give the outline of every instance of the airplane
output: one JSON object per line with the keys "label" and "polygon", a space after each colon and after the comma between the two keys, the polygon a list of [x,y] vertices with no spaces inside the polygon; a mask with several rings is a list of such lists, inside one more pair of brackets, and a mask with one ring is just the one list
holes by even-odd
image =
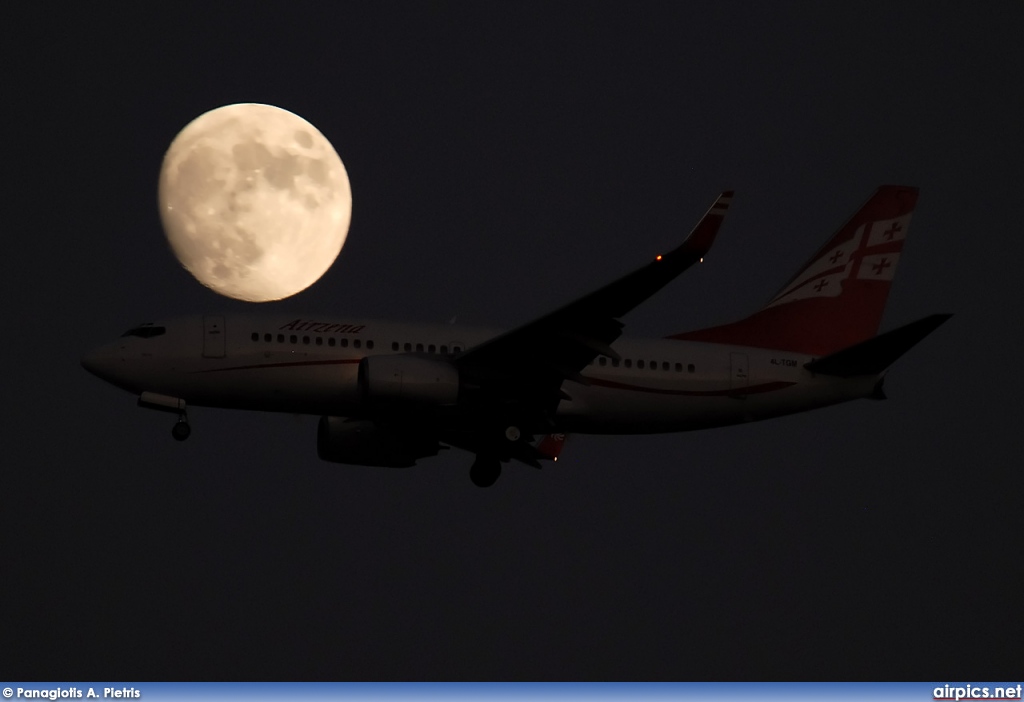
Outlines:
{"label": "airplane", "polygon": [[733,198],[733,191],[722,192],[682,243],[612,283],[510,331],[440,325],[410,324],[327,316],[191,316],[133,326],[116,341],[90,352],[81,362],[90,373],[137,396],[140,406],[178,414],[172,437],[181,441],[189,437],[188,405],[318,415],[317,451],[320,458],[334,463],[407,468],[452,446],[475,454],[469,475],[476,486],[491,487],[511,459],[536,468],[560,455],[567,434],[642,434],[687,431],[767,419],[861,398],[884,399],[883,383],[888,367],[952,315],[934,314],[878,335],[878,329],[919,193],[915,187],[883,185],[760,310],[735,322],[653,338],[624,338],[621,318],[708,254]]}

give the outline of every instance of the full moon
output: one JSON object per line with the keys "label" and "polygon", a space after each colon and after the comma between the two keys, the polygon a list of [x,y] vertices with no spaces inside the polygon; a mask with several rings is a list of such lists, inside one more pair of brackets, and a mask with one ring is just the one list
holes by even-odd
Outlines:
{"label": "full moon", "polygon": [[348,234],[352,208],[351,188],[345,167],[327,138],[307,121],[284,109],[262,104],[235,104],[208,111],[187,125],[174,139],[164,157],[159,178],[159,204],[162,223],[172,250],[183,266],[201,283],[224,296],[256,303],[286,298],[308,288],[324,274],[338,256]]}

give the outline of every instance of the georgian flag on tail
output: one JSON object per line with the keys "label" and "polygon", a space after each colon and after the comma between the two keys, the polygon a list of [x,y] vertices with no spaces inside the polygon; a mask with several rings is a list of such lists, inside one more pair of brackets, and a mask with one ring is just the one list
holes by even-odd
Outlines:
{"label": "georgian flag on tail", "polygon": [[771,307],[804,299],[818,297],[837,297],[843,292],[845,282],[855,273],[856,280],[893,281],[900,253],[912,213],[907,213],[899,217],[866,222],[860,225],[850,239],[827,247],[776,294],[765,307]]}

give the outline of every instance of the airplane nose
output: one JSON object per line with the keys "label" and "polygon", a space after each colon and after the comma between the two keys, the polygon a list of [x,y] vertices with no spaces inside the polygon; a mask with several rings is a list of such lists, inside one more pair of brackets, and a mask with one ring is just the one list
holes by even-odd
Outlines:
{"label": "airplane nose", "polygon": [[103,349],[98,349],[89,353],[81,359],[81,364],[84,369],[101,379],[109,381],[113,376],[120,360]]}
{"label": "airplane nose", "polygon": [[81,360],[81,364],[83,368],[91,373],[95,373],[96,364],[95,353],[91,353],[84,356]]}

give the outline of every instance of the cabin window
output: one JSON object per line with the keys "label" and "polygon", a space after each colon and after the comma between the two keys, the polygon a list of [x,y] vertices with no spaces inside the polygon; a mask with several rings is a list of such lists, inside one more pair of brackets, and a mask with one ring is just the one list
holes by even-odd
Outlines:
{"label": "cabin window", "polygon": [[436,352],[436,347],[433,343],[428,346],[428,353],[433,354]]}
{"label": "cabin window", "polygon": [[310,344],[310,337],[308,336],[303,336],[303,344],[308,345]]}
{"label": "cabin window", "polygon": [[670,369],[670,363],[668,362],[663,362],[662,365],[662,370],[665,371],[669,371]]}
{"label": "cabin window", "polygon": [[422,343],[417,343],[416,346],[416,350],[418,353],[422,353],[424,351],[424,347]]}
{"label": "cabin window", "polygon": [[620,360],[618,359],[614,359],[613,357],[612,362],[612,366],[617,368],[620,364]]}
{"label": "cabin window", "polygon": [[688,364],[687,369],[689,373],[694,373],[695,371],[695,365],[691,363],[692,364]]}
{"label": "cabin window", "polygon": [[405,352],[411,352],[412,350],[412,344],[407,342],[406,342],[403,347]]}
{"label": "cabin window", "polygon": [[340,341],[340,343],[341,347],[346,348],[348,347],[348,339],[343,337]]}
{"label": "cabin window", "polygon": [[632,366],[632,360],[630,359],[625,359],[624,364],[625,368],[631,368]]}
{"label": "cabin window", "polygon": [[638,369],[642,369],[646,366],[644,360],[641,359],[637,361],[637,367]]}
{"label": "cabin window", "polygon": [[264,341],[267,342],[271,342],[273,338],[272,334],[268,333],[267,332],[264,336]]}
{"label": "cabin window", "polygon": [[251,340],[255,342],[259,340],[259,335],[256,331],[251,334]]}
{"label": "cabin window", "polygon": [[462,349],[461,347],[457,345],[453,347],[453,354],[457,354],[461,353]]}
{"label": "cabin window", "polygon": [[374,348],[374,344],[373,340],[368,340],[366,344],[366,348],[368,349],[372,349]]}
{"label": "cabin window", "polygon": [[361,340],[356,338],[353,342],[354,349],[355,348],[361,348]]}
{"label": "cabin window", "polygon": [[280,343],[284,343],[285,339],[284,335],[282,334],[278,334],[277,337],[277,342]]}
{"label": "cabin window", "polygon": [[323,344],[323,338],[319,336],[315,338],[315,344],[319,346]]}
{"label": "cabin window", "polygon": [[290,343],[295,344],[297,343],[298,339],[297,340],[297,335],[290,335]]}
{"label": "cabin window", "polygon": [[328,345],[332,347],[336,345],[336,341],[334,337],[329,337],[328,340]]}
{"label": "cabin window", "polygon": [[393,341],[391,345],[392,352],[393,351],[398,351],[399,349],[399,344],[397,341]]}
{"label": "cabin window", "polygon": [[682,370],[682,364],[678,362],[674,364],[674,368],[675,372],[681,372]]}
{"label": "cabin window", "polygon": [[448,354],[448,349],[447,345],[441,345],[440,348],[440,352],[443,356]]}

